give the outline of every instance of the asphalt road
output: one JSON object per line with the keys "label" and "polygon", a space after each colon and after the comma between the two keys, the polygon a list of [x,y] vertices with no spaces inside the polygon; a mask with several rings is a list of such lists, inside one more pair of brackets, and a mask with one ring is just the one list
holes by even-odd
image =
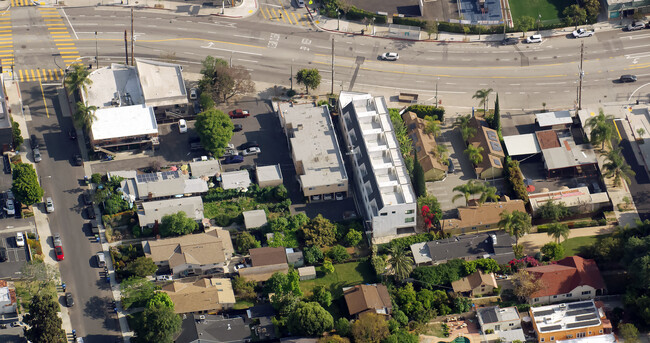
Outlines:
{"label": "asphalt road", "polygon": [[[69,139],[67,132],[73,126],[70,117],[64,118],[59,110],[57,89],[53,86],[45,86],[41,95],[39,84],[32,84],[27,87],[23,86],[22,93],[24,104],[30,107],[32,120],[27,123],[29,132],[36,135],[41,143],[42,162],[35,164],[46,196],[53,197],[55,211],[48,215],[49,222],[52,234],[60,232],[65,259],[59,262],[62,282],[66,283],[68,292],[73,294],[76,303],[69,311],[72,324],[80,336],[91,342],[114,342],[115,337],[110,336],[118,334],[119,327],[114,317],[110,315],[108,305],[112,298],[107,283],[99,278],[99,268],[93,268],[92,256],[102,248],[99,244],[92,241],[88,227],[81,215],[83,208],[82,193],[87,187],[82,184],[84,173],[82,167],[72,166],[71,161],[72,154],[78,152],[77,142]],[[44,253],[54,254],[51,238],[47,238],[47,243],[43,246]],[[66,304],[62,297],[59,303]],[[44,100],[49,110],[45,110]]]}

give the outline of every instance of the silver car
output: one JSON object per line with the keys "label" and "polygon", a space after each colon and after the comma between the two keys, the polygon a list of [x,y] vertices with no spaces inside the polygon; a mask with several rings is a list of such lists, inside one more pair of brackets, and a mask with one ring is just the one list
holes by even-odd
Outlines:
{"label": "silver car", "polygon": [[51,197],[47,197],[45,203],[46,207],[46,211],[47,213],[51,213],[54,212],[54,208],[53,201]]}
{"label": "silver car", "polygon": [[39,148],[34,148],[33,151],[34,162],[38,162],[42,161],[42,157]]}
{"label": "silver car", "polygon": [[383,54],[379,57],[383,60],[393,61],[397,61],[399,58],[399,54],[395,52],[388,52]]}

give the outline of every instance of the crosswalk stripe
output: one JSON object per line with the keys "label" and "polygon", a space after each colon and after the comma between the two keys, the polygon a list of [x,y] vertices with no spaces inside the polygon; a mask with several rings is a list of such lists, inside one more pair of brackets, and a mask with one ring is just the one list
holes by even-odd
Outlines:
{"label": "crosswalk stripe", "polygon": [[37,79],[35,79],[34,70],[32,69],[29,71],[31,72],[31,76],[34,81]]}
{"label": "crosswalk stripe", "polygon": [[58,52],[62,55],[65,54],[79,54],[79,52],[77,51],[62,51]]}
{"label": "crosswalk stripe", "polygon": [[296,12],[290,12],[296,25],[299,23],[299,16],[297,17],[295,13]]}
{"label": "crosswalk stripe", "polygon": [[71,36],[69,35],[52,35],[53,38],[71,38]]}
{"label": "crosswalk stripe", "polygon": [[266,15],[264,11],[265,10],[262,10],[260,11],[265,19],[269,19]]}

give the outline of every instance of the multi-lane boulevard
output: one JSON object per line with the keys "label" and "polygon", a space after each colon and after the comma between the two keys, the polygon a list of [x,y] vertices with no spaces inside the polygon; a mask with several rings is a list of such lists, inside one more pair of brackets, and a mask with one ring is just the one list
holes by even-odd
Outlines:
{"label": "multi-lane boulevard", "polygon": [[[319,32],[311,25],[292,25],[266,20],[269,13],[262,12],[245,19],[229,19],[220,17],[178,15],[168,12],[136,9],[134,13],[135,56],[175,62],[183,65],[186,76],[192,78],[199,74],[201,62],[208,54],[248,68],[260,91],[272,85],[289,86],[291,72],[306,67],[319,69],[323,77],[320,93],[330,92],[331,82],[332,39],[334,39],[334,91],[351,90],[394,96],[400,91],[418,92],[431,102],[436,92],[445,105],[462,110],[477,104],[471,97],[478,88],[492,88],[499,92],[502,109],[540,109],[545,102],[547,108],[573,108],[576,98],[581,40],[585,43],[583,106],[597,106],[601,103],[626,101],[637,88],[650,81],[650,30],[629,33],[617,30],[599,32],[593,37],[580,40],[561,37],[548,38],[541,44],[503,46],[490,42],[470,43],[413,42]],[[60,265],[62,278],[75,293],[78,305],[69,311],[73,328],[93,342],[111,342],[119,329],[108,314],[106,303],[110,296],[90,262],[91,256],[101,248],[90,241],[82,230],[80,195],[83,170],[70,164],[69,159],[78,148],[64,133],[71,127],[71,119],[62,113],[57,85],[67,64],[76,59],[95,67],[94,58],[98,54],[100,67],[112,63],[124,63],[126,58],[124,32],[131,32],[131,10],[118,7],[43,8],[35,6],[10,8],[13,47],[11,64],[5,57],[2,62],[5,71],[13,64],[15,78],[20,79],[25,103],[30,106],[31,114],[27,129],[44,140],[43,161],[37,167],[46,192],[54,197],[56,211],[49,216],[52,232],[62,233],[66,258]],[[640,80],[635,84],[619,84],[612,81],[622,74],[636,74]],[[400,52],[399,62],[378,61],[378,55],[389,51]],[[634,93],[646,101],[649,88]]]}

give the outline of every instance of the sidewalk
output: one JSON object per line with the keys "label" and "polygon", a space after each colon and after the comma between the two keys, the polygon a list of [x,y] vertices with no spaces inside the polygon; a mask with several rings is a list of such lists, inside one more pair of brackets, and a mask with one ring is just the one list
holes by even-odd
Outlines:
{"label": "sidewalk", "polygon": [[[26,117],[22,109],[22,101],[20,93],[19,84],[15,81],[5,80],[5,87],[8,99],[8,104],[11,110],[12,119],[19,124],[21,131],[21,135],[25,140],[26,143],[29,138],[26,121],[32,119]],[[43,250],[44,263],[54,267],[58,270],[58,264],[51,256],[49,250],[48,239],[52,236],[47,215],[43,211],[42,205],[40,203],[33,206],[36,231]],[[62,327],[67,334],[72,332],[72,327],[67,307],[60,307],[60,316],[62,320]],[[34,166],[32,161],[31,152],[28,157],[29,148],[24,144],[20,148],[20,153],[23,162]],[[59,285],[61,284],[60,279],[57,286],[57,296],[62,297],[64,293]]]}
{"label": "sidewalk", "polygon": [[182,1],[154,0],[98,0],[59,0],[46,0],[50,6],[73,7],[115,6],[127,8],[132,7],[140,9],[148,9],[155,10],[170,11],[176,14],[183,14],[195,16],[206,16],[210,15],[221,16],[231,18],[245,18],[254,15],[259,8],[258,0],[244,0],[232,7],[225,5],[230,1],[223,1],[224,6],[207,6],[197,3],[190,3]]}

